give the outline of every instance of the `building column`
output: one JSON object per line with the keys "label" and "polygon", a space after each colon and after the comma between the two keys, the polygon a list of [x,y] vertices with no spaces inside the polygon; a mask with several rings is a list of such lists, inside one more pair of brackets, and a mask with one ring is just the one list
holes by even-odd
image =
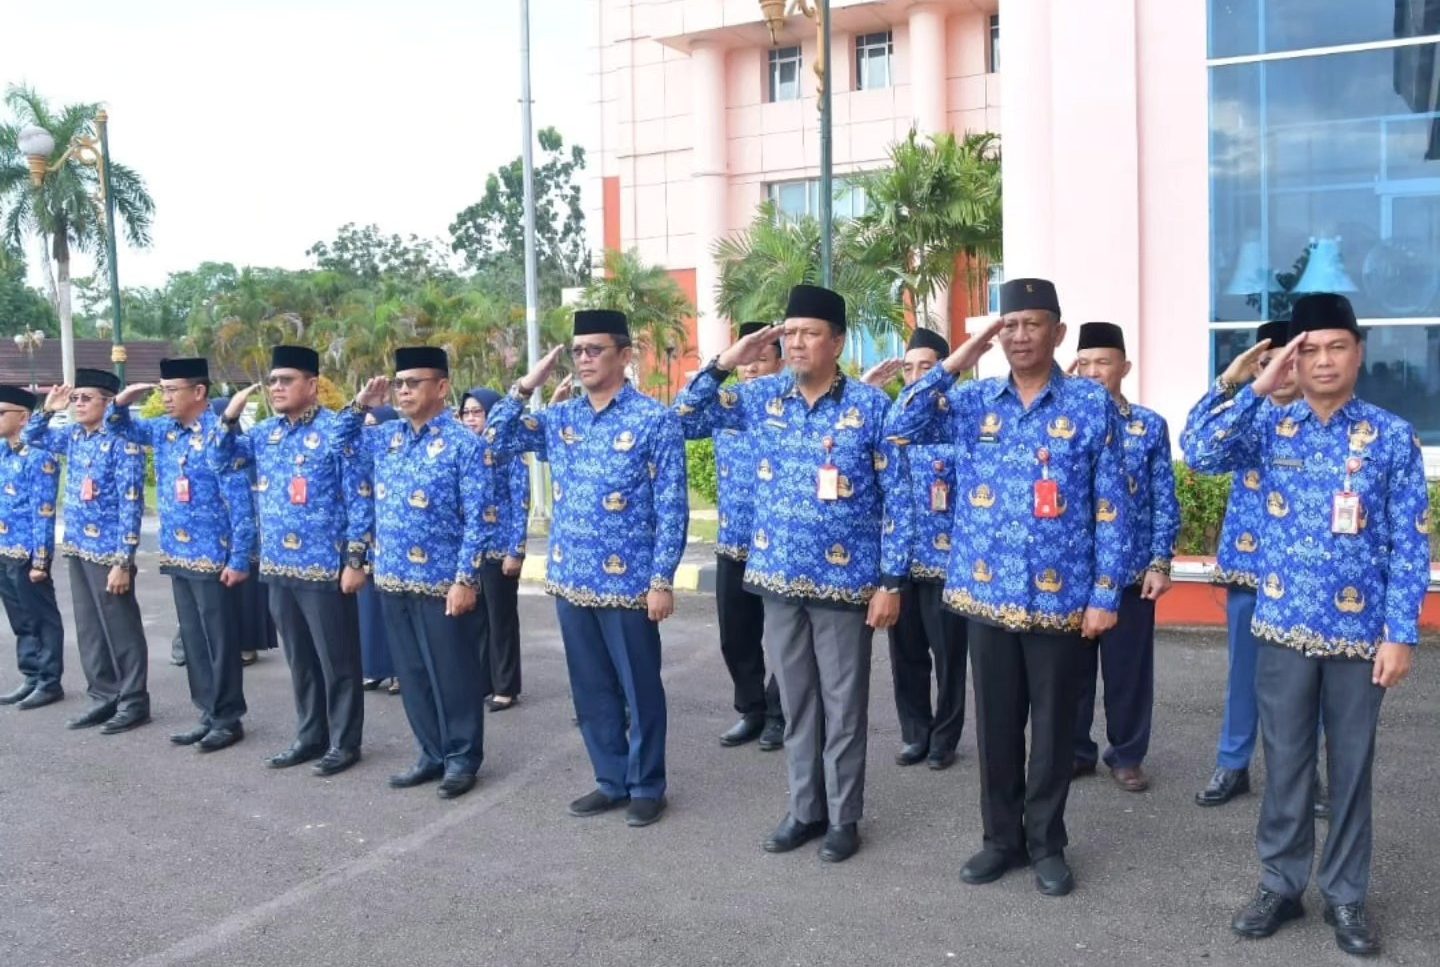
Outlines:
{"label": "building column", "polygon": [[725,49],[710,43],[696,43],[691,52],[692,121],[693,141],[692,159],[697,319],[699,358],[706,361],[731,343],[731,323],[715,310],[715,293],[719,272],[713,256],[713,246],[725,236],[728,202]]}
{"label": "building column", "polygon": [[908,33],[910,53],[910,84],[913,121],[920,134],[936,134],[948,130],[948,105],[946,11],[932,2],[920,2],[909,8]]}

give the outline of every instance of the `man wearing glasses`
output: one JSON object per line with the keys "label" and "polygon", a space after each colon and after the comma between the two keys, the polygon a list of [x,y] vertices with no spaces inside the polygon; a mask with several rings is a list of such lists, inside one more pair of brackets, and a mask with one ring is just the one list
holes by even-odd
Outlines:
{"label": "man wearing glasses", "polygon": [[260,575],[268,590],[269,609],[279,631],[291,671],[298,722],[296,738],[289,747],[266,760],[269,768],[286,768],[318,759],[311,772],[321,777],[339,774],[359,761],[363,722],[363,693],[355,594],[364,583],[368,535],[370,487],[352,458],[364,415],[354,406],[335,414],[318,405],[319,354],[306,346],[276,346],[266,384],[274,416],[258,423],[246,434],[237,423],[258,384],[235,394],[226,408],[209,454],[213,470],[222,471],[238,462],[255,465],[260,541]]}
{"label": "man wearing glasses", "polygon": [[208,753],[232,746],[243,738],[241,719],[246,710],[242,681],[239,584],[248,578],[255,539],[255,521],[248,477],[243,467],[212,468],[205,448],[219,421],[208,405],[210,381],[207,361],[202,358],[162,359],[160,390],[166,415],[152,419],[132,419],[128,407],[157,388],[150,384],[132,384],[116,396],[106,412],[108,430],[127,442],[153,448],[161,529],[161,571],[171,576],[192,701],[201,714],[198,726],[171,736],[170,742]]}
{"label": "man wearing glasses", "polygon": [[[68,470],[65,494],[65,538],[61,551],[67,557],[78,647],[92,705],[87,711],[66,723],[72,730],[97,726],[107,735],[128,731],[149,722],[148,649],[143,623],[133,585],[143,506],[144,460],[140,447],[113,435],[104,424],[105,408],[120,388],[119,378],[107,371],[77,368],[74,388],[62,384],[51,389],[42,412],[35,415],[24,430],[28,445],[67,459]],[[75,423],[63,431],[51,428],[52,416],[72,405]]]}
{"label": "man wearing glasses", "polygon": [[37,402],[35,394],[15,386],[0,386],[0,519],[0,595],[16,639],[18,669],[24,679],[19,687],[0,697],[0,704],[16,704],[26,711],[62,700],[63,630],[50,571],[54,541],[55,505],[58,488],[58,465],[47,453],[24,445],[22,432]]}
{"label": "man wearing glasses", "polygon": [[477,604],[487,538],[484,508],[493,500],[493,471],[485,465],[480,439],[456,419],[450,406],[449,362],[443,348],[422,346],[397,349],[394,380],[373,379],[356,400],[362,408],[381,406],[390,387],[402,419],[365,430],[359,452],[362,470],[370,476],[374,499],[374,577],[397,675],[404,684],[401,693],[405,711],[420,748],[420,758],[410,770],[390,777],[392,788],[408,788],[439,780],[438,797],[451,800],[473,789],[483,757],[483,714]]}
{"label": "man wearing glasses", "polygon": [[688,518],[684,444],[677,414],[635,390],[624,375],[633,355],[626,316],[606,309],[576,312],[571,353],[584,394],[533,414],[524,413],[524,402],[548,379],[565,347],[556,347],[491,409],[487,434],[499,455],[533,451],[551,463],[555,521],[549,548],[547,591],[554,594],[581,733],[596,774],[596,789],[569,804],[571,815],[589,817],[628,805],[626,824],[638,828],[658,821],[665,807],[667,709],[661,677],[661,643],[658,625],[673,613],[673,579],[685,544]]}

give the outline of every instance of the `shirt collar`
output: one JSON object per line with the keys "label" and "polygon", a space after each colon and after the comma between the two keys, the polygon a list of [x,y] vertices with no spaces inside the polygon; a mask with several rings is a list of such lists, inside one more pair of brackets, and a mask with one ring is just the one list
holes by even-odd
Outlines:
{"label": "shirt collar", "polygon": [[[835,401],[839,401],[843,398],[847,382],[847,377],[843,370],[837,369],[835,376],[830,386],[821,398],[828,397]],[[788,385],[782,394],[782,398],[799,398],[803,400],[798,388],[798,383],[793,372],[787,369],[785,377]]]}
{"label": "shirt collar", "polygon": [[[1049,381],[1033,401],[1037,403],[1048,394],[1054,394],[1058,396],[1063,390],[1064,382],[1067,378],[1056,363],[1052,363]],[[1008,391],[1019,401],[1019,395],[1015,388],[1013,374],[1002,380],[996,380],[989,394],[990,401],[994,402]]]}
{"label": "shirt collar", "polygon": [[589,405],[587,397],[585,410],[592,418],[627,402],[634,396],[638,395],[638,391],[634,389],[633,384],[627,379],[616,393],[606,405],[598,410]]}
{"label": "shirt collar", "polygon": [[[1291,403],[1287,409],[1297,422],[1302,422],[1312,417],[1318,418],[1302,395]],[[1363,413],[1360,412],[1360,401],[1358,397],[1353,395],[1336,411],[1335,416],[1342,416],[1348,421],[1352,422],[1363,417]]]}
{"label": "shirt collar", "polygon": [[[415,430],[409,421],[401,417],[407,432],[417,438],[429,435],[436,435],[444,431],[448,425],[457,423],[450,409],[446,407],[419,428]],[[470,432],[467,428],[466,433]]]}
{"label": "shirt collar", "polygon": [[281,418],[292,427],[296,426],[305,425],[313,422],[320,408],[319,404],[315,403],[310,406],[304,411],[292,420],[288,415]]}

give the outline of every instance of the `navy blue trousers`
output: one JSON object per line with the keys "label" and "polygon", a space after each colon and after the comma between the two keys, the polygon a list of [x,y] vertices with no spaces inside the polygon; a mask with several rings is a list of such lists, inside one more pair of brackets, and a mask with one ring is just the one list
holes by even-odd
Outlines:
{"label": "navy blue trousers", "polygon": [[0,560],[0,595],[16,640],[18,669],[25,682],[33,686],[36,691],[46,693],[60,689],[63,670],[64,630],[56,600],[53,579],[48,577],[42,582],[34,583],[29,580],[30,565],[28,561]]}
{"label": "navy blue trousers", "polygon": [[1140,766],[1148,752],[1153,716],[1155,602],[1141,599],[1138,585],[1125,589],[1122,595],[1116,626],[1101,636],[1098,644],[1087,642],[1076,660],[1076,673],[1078,677],[1075,735],[1075,761],[1093,765],[1097,760],[1098,746],[1090,737],[1096,698],[1097,667],[1104,680],[1104,699],[1108,745],[1103,758],[1110,769]]}
{"label": "navy blue trousers", "polygon": [[[657,623],[650,621],[645,611],[619,608],[584,608],[557,597],[556,605],[580,730],[595,772],[597,789],[612,798],[660,798],[666,790],[665,753],[667,718],[665,691],[661,679],[661,642]],[[627,731],[626,706],[631,710],[631,722]]]}

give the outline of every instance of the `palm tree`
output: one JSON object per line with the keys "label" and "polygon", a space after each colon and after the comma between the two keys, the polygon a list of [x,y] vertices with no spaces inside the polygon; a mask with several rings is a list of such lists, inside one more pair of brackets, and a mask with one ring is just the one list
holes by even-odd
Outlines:
{"label": "palm tree", "polygon": [[[798,218],[782,216],[772,202],[763,202],[747,230],[718,242],[712,252],[721,269],[717,290],[717,312],[735,321],[774,321],[782,319],[791,288],[799,283],[818,284],[820,280],[820,228],[817,220],[808,216]],[[832,286],[845,299],[850,320],[877,336],[903,331],[904,313],[891,280],[861,259],[852,232],[846,229],[836,241]]]}
{"label": "palm tree", "polygon": [[644,264],[637,250],[606,250],[604,262],[605,270],[602,277],[594,278],[586,285],[579,302],[580,307],[619,310],[628,316],[634,345],[638,352],[640,384],[652,388],[668,384],[668,361],[677,358],[682,359],[691,353],[685,321],[695,315],[695,307],[672,276],[663,267]]}
{"label": "palm tree", "polygon": [[[57,152],[65,152],[76,136],[95,136],[94,118],[101,106],[93,103],[69,104],[54,112],[32,87],[10,86],[4,98],[19,123],[0,127],[0,237],[20,246],[28,235],[40,238],[42,253],[55,261],[55,277],[50,287],[60,328],[65,379],[73,379],[74,359],[70,269],[72,249],[93,254],[102,265],[106,257],[104,205],[101,199],[99,171],[72,156],[46,176],[39,188],[32,185],[27,164],[18,147],[19,128],[35,124],[53,135]],[[148,246],[154,204],[137,172],[113,161],[109,166],[109,182],[117,216],[132,247]]]}
{"label": "palm tree", "polygon": [[867,210],[851,224],[863,259],[896,281],[916,313],[917,326],[930,322],[935,298],[955,281],[957,261],[964,257],[978,277],[983,275],[987,263],[998,260],[1001,252],[1001,173],[998,135],[969,133],[960,141],[950,132],[921,139],[913,128],[906,139],[891,146],[889,168],[855,176],[853,183],[866,194]]}

